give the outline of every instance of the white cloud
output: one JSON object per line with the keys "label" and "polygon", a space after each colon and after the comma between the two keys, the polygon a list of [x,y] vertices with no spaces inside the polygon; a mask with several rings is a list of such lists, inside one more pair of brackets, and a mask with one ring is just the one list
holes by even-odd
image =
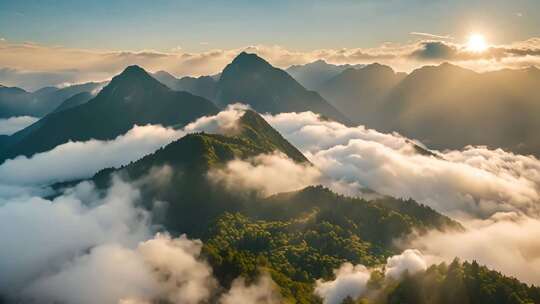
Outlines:
{"label": "white cloud", "polygon": [[184,127],[185,132],[190,133],[203,131],[207,133],[215,134],[234,135],[239,131],[238,126],[238,121],[249,107],[249,106],[237,103],[226,106],[227,108],[215,115],[202,117]]}
{"label": "white cloud", "polygon": [[72,191],[51,201],[39,197],[15,198],[0,207],[0,238],[4,249],[0,253],[0,289],[0,293],[18,293],[33,281],[62,267],[65,262],[78,256],[88,249],[101,244],[112,243],[129,246],[149,237],[149,232],[147,228],[148,216],[146,212],[133,207],[139,195],[137,190],[115,179],[114,185],[103,198],[98,198],[92,185],[88,183],[81,183]]}
{"label": "white cloud", "polygon": [[401,278],[402,274],[406,271],[410,274],[414,274],[426,270],[428,265],[425,259],[420,251],[415,249],[406,249],[402,254],[393,256],[388,259],[385,268],[385,278],[391,278],[397,280]]}
{"label": "white cloud", "polygon": [[276,285],[268,275],[264,275],[250,285],[248,285],[243,278],[236,278],[233,282],[230,290],[220,298],[220,304],[276,304],[281,303],[281,297]]}
{"label": "white cloud", "polygon": [[211,181],[224,184],[228,188],[235,190],[247,189],[257,191],[266,196],[282,192],[286,192],[301,189],[309,185],[317,183],[320,177],[320,173],[317,169],[310,165],[296,163],[282,153],[274,153],[272,154],[264,154],[245,160],[233,160],[227,163],[224,168],[217,168],[208,172],[208,177]]}
{"label": "white cloud", "polygon": [[[0,238],[3,248],[0,252],[0,294],[9,300],[27,302],[37,301],[41,303],[79,303],[83,304],[102,303],[154,303],[158,301],[191,304],[206,302],[220,290],[209,266],[201,257],[202,242],[188,239],[185,235],[174,238],[165,233],[155,235],[151,225],[149,212],[136,207],[140,199],[139,192],[133,186],[115,178],[112,187],[102,196],[91,183],[84,182],[52,201],[37,197],[13,199],[0,207]],[[225,299],[269,299],[274,298],[273,283],[266,277],[255,285],[245,286],[238,281],[228,293]]]}
{"label": "white cloud", "polygon": [[11,185],[44,185],[56,182],[72,180],[91,177],[95,173],[101,169],[109,167],[118,167],[138,159],[179,138],[184,135],[184,131],[167,128],[157,125],[148,125],[144,126],[135,126],[125,134],[109,141],[91,140],[83,142],[69,142],[58,146],[49,151],[36,154],[31,157],[20,156],[6,161],[0,166],[0,184]]}
{"label": "white cloud", "polygon": [[12,117],[5,119],[0,119],[0,135],[10,135],[34,123],[39,119],[34,117],[28,116],[20,116],[16,117]]}
{"label": "white cloud", "polygon": [[157,234],[154,238],[141,242],[133,249],[116,244],[105,244],[92,248],[89,253],[78,257],[71,262],[67,263],[57,273],[39,278],[24,290],[24,297],[38,299],[43,303],[55,303],[59,302],[88,304],[97,303],[116,303],[125,301],[150,302],[157,300],[165,300],[175,303],[196,304],[207,300],[215,290],[216,283],[212,275],[210,266],[199,259],[202,243],[198,241],[192,241],[183,236],[174,239],[164,234]]}
{"label": "white cloud", "polygon": [[344,263],[340,268],[334,271],[336,278],[332,281],[326,281],[318,280],[314,291],[316,295],[322,298],[324,304],[340,304],[347,296],[357,299],[367,291],[367,284],[371,275],[370,271],[363,265],[358,265],[354,266],[349,263]]}
{"label": "white cloud", "polygon": [[[368,283],[370,279],[373,269],[369,269],[362,265],[353,265],[350,263],[344,263],[339,268],[334,270],[335,279],[329,281],[317,280],[314,293],[323,299],[323,304],[340,304],[345,298],[350,297],[355,300],[368,296],[375,290],[369,290]],[[408,249],[398,255],[395,255],[387,259],[387,263],[383,267],[385,271],[384,274],[386,279],[399,280],[404,272],[407,271],[412,274],[427,270],[428,262],[420,251],[413,249]]]}

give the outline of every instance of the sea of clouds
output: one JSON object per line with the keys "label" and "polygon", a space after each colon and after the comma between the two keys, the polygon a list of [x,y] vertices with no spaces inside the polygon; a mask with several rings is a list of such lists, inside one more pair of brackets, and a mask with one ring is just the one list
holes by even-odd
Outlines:
{"label": "sea of clouds", "polygon": [[[237,119],[246,111],[246,106],[234,105],[214,116],[201,118],[179,130],[152,125],[136,126],[125,134],[108,141],[69,142],[53,149],[30,157],[19,157],[0,163],[0,239],[5,249],[0,251],[0,274],[0,293],[19,299],[38,299],[42,302],[113,303],[145,303],[157,298],[182,303],[197,303],[210,300],[226,303],[279,303],[271,278],[265,277],[250,285],[239,277],[228,291],[220,291],[208,265],[200,256],[202,243],[187,236],[173,237],[151,225],[151,214],[137,207],[139,196],[136,184],[117,179],[105,193],[99,193],[91,183],[83,182],[54,199],[42,198],[50,192],[46,186],[52,183],[88,178],[101,169],[126,165],[191,132],[234,134],[238,131]],[[367,188],[383,195],[414,199],[458,220],[467,228],[463,231],[444,232],[434,231],[396,241],[404,250],[403,254],[390,258],[383,268],[387,277],[398,278],[405,269],[411,272],[423,271],[430,264],[459,257],[478,262],[529,283],[540,284],[540,247],[533,237],[540,235],[540,219],[538,205],[540,198],[540,161],[536,158],[483,147],[466,147],[462,150],[419,153],[418,143],[398,134],[385,134],[362,126],[350,127],[323,119],[310,112],[264,115],[266,120],[307,157],[312,164],[298,164],[281,153],[266,154],[245,160],[233,160],[223,168],[209,172],[209,179],[236,188],[256,190],[265,195],[300,189],[308,185],[322,184],[342,194],[361,196]],[[355,298],[364,295],[371,270],[361,265],[343,264],[336,272],[335,281],[317,281],[315,292],[327,303],[337,303],[347,296]]]}

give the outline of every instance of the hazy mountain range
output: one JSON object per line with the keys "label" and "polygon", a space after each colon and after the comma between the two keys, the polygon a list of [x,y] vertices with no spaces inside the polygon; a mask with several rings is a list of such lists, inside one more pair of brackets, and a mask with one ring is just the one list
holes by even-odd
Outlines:
{"label": "hazy mountain range", "polygon": [[201,97],[185,92],[173,91],[136,66],[130,66],[119,75],[113,78],[109,84],[99,92],[97,96],[89,101],[80,105],[51,113],[33,125],[14,134],[4,142],[4,148],[0,155],[1,160],[20,155],[30,156],[36,153],[49,150],[56,146],[70,141],[96,139],[111,139],[126,132],[136,124],[140,125],[149,124],[161,124],[165,126],[182,126],[201,116],[217,113],[218,109],[213,103]]}
{"label": "hazy mountain range", "polygon": [[159,71],[152,74],[152,76],[170,88],[177,91],[186,91],[196,95],[204,97],[210,100],[214,99],[217,82],[214,78],[210,76],[192,77],[183,77],[179,79],[175,77],[169,73],[165,71]]}
{"label": "hazy mountain range", "polygon": [[82,92],[91,92],[98,89],[104,85],[104,83],[94,82],[69,86],[64,88],[46,87],[33,92],[28,92],[20,88],[0,86],[0,118],[5,118],[15,116],[28,116],[41,117],[49,113],[59,106],[64,100]]}
{"label": "hazy mountain range", "polygon": [[535,68],[478,73],[450,64],[442,64],[438,66],[428,66],[418,69],[407,75],[394,72],[390,67],[374,64],[361,69],[349,69],[318,87],[318,91],[339,110],[356,123],[387,132],[395,131],[423,142],[436,149],[459,149],[469,145],[484,145],[494,148],[503,148],[519,153],[540,155],[540,141],[534,131],[540,127],[540,123],[536,116],[540,109],[540,98],[537,92],[540,85],[540,71]]}
{"label": "hazy mountain range", "polygon": [[316,61],[302,65],[294,65],[286,69],[287,74],[288,73],[296,80],[306,88],[310,90],[316,90],[324,83],[347,69],[358,69],[366,66],[362,64],[350,65],[352,64],[336,65],[328,63],[323,60],[318,60]]}

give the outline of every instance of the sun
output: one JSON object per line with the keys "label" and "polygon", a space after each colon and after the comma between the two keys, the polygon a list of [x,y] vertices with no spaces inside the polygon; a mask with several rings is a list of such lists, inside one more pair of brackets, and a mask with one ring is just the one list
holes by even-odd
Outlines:
{"label": "sun", "polygon": [[467,44],[467,48],[469,51],[479,53],[485,51],[488,47],[488,46],[485,39],[483,35],[477,34],[471,34],[469,37]]}

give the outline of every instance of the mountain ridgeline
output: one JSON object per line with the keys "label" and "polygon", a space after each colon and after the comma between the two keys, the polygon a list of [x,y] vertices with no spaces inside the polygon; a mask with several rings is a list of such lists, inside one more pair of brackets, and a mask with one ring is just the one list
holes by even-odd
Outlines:
{"label": "mountain ridgeline", "polygon": [[289,74],[302,85],[309,90],[317,90],[321,85],[348,69],[359,69],[365,66],[361,64],[354,65],[348,64],[338,65],[330,64],[323,60],[319,60],[303,65],[293,65],[285,70]]}
{"label": "mountain ridgeline", "polygon": [[534,67],[518,70],[503,70],[491,72],[479,73],[446,63],[436,66],[426,66],[418,69],[407,75],[394,72],[391,68],[376,64],[359,69],[350,69],[321,85],[317,90],[352,121],[385,132],[397,131],[408,137],[417,139],[436,149],[460,149],[468,145],[484,145],[493,148],[503,148],[520,154],[532,154],[540,158],[540,140],[536,133],[540,126],[540,122],[535,115],[540,112],[540,70]]}
{"label": "mountain ridgeline", "polygon": [[112,80],[97,96],[86,103],[49,114],[35,124],[12,135],[9,144],[0,154],[0,161],[20,155],[30,156],[36,153],[46,151],[69,141],[85,141],[91,139],[98,139],[102,140],[111,139],[126,132],[135,125],[156,124],[167,126],[182,126],[202,116],[215,114],[219,111],[212,102],[204,98],[185,92],[173,91],[153,78],[141,68],[136,66],[130,66]]}
{"label": "mountain ridgeline", "polygon": [[152,74],[152,76],[170,88],[177,91],[186,91],[198,96],[200,96],[212,100],[214,99],[217,82],[215,79],[210,76],[192,77],[187,76],[179,79],[175,77],[169,73],[164,71],[159,71]]}
{"label": "mountain ridgeline", "polygon": [[91,92],[100,88],[105,83],[95,82],[89,82],[89,83],[74,85],[63,88],[47,87],[41,89],[34,92],[28,92],[20,88],[0,86],[0,118],[7,118],[17,116],[27,116],[42,117],[49,113],[62,104],[63,101],[77,94],[84,92]]}
{"label": "mountain ridgeline", "polygon": [[283,70],[274,67],[261,58],[254,54],[240,53],[230,64],[225,67],[217,84],[215,102],[221,107],[238,102],[248,104],[259,113],[278,113],[311,111],[341,122],[349,122],[345,117],[317,93],[307,90]]}

